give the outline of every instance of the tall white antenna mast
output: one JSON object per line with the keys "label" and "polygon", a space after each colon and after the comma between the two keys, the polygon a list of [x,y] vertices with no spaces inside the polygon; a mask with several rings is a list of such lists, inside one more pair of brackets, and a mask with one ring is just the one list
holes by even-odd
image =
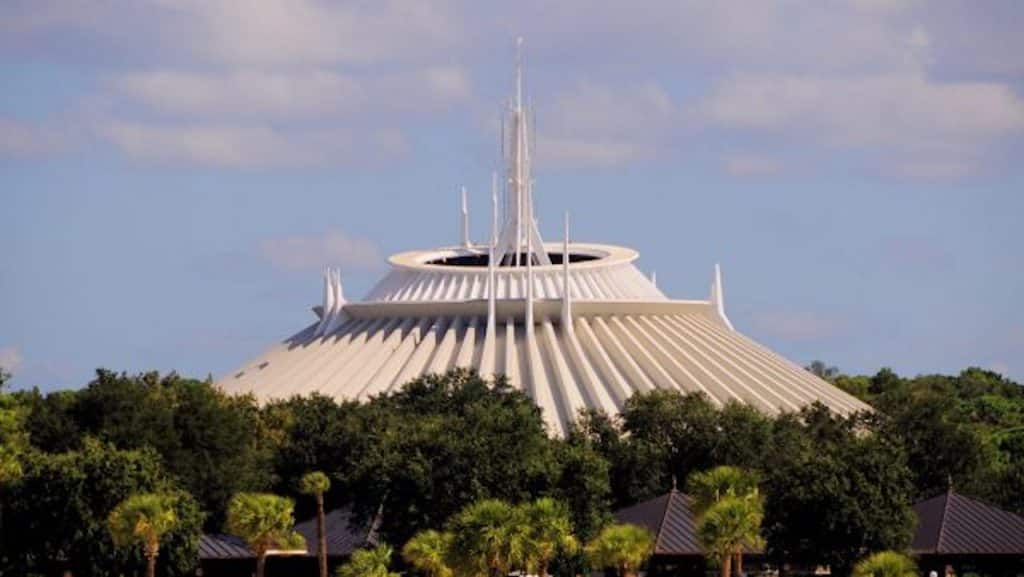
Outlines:
{"label": "tall white antenna mast", "polygon": [[524,257],[535,264],[546,266],[551,264],[536,225],[533,208],[529,122],[529,115],[523,101],[522,37],[517,39],[517,53],[515,95],[509,114],[510,124],[509,137],[511,141],[506,155],[507,169],[507,197],[505,221],[497,248],[499,263],[504,266],[522,266]]}
{"label": "tall white antenna mast", "polygon": [[468,248],[472,245],[470,238],[469,217],[468,200],[466,187],[462,185],[461,190],[461,239],[463,247]]}

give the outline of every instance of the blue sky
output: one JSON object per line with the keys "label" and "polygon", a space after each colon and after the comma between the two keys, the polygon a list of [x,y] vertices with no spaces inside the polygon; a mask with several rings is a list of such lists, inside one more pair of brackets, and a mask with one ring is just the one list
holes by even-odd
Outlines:
{"label": "blue sky", "polygon": [[498,119],[511,87],[514,37],[525,36],[528,90],[538,124],[536,190],[542,232],[557,239],[561,211],[571,210],[578,240],[625,244],[641,251],[640,268],[657,272],[660,288],[676,298],[705,298],[714,262],[722,263],[728,312],[737,328],[800,363],[820,358],[849,372],[872,372],[885,365],[910,374],[984,366],[1024,380],[1024,242],[1019,226],[1024,210],[1024,8],[1016,1],[835,0],[592,2],[328,2],[324,0],[60,0],[11,0],[0,5],[0,215],[0,364],[14,371],[16,387],[71,388],[86,384],[96,367],[221,375],[312,320],[323,265],[341,265],[348,297],[362,296],[383,273],[387,254],[457,241],[457,187],[469,187],[475,237],[485,237],[489,175],[497,163]]}

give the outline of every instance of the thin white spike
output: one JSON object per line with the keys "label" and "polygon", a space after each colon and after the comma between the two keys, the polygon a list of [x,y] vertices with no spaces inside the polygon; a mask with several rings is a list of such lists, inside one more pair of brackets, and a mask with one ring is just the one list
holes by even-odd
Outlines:
{"label": "thin white spike", "polygon": [[496,258],[497,230],[498,210],[497,177],[497,173],[492,173],[492,223],[491,242],[489,246],[488,265],[488,312],[486,338],[491,339],[495,338],[496,332],[496,301],[497,297]]}
{"label": "thin white spike", "polygon": [[656,287],[657,287],[657,271],[655,270],[651,272],[650,279],[652,284]]}
{"label": "thin white spike", "polygon": [[[546,266],[551,264],[538,231],[534,216],[534,205],[532,198],[530,123],[523,97],[522,38],[517,38],[515,94],[510,104],[509,117],[509,147],[505,157],[507,163],[506,174],[506,185],[507,197],[505,222],[497,249],[497,258],[501,264],[523,266],[523,259],[535,256],[538,264]],[[537,254],[524,254],[524,245],[531,245],[538,250]]]}
{"label": "thin white spike", "polygon": [[526,316],[525,323],[528,336],[533,334],[534,314],[534,275],[532,241],[532,236],[527,236],[527,251],[526,255],[527,261],[527,289]]}
{"label": "thin white spike", "polygon": [[498,179],[497,171],[492,171],[492,227],[490,243],[493,246],[498,243],[498,221],[499,217],[498,210],[498,198],[499,194]]}
{"label": "thin white spike", "polygon": [[461,190],[461,232],[462,246],[468,248],[471,246],[470,235],[470,231],[469,214],[467,192],[466,187],[462,185]]}
{"label": "thin white spike", "polygon": [[564,221],[563,262],[563,282],[562,291],[563,295],[562,312],[562,324],[565,331],[571,331],[573,327],[572,322],[572,312],[570,282],[570,253],[569,249],[570,239],[570,217],[568,212],[566,212]]}
{"label": "thin white spike", "polygon": [[730,330],[734,330],[732,325],[725,312],[724,301],[724,293],[721,275],[721,270],[719,264],[715,264],[711,290],[710,301],[720,319]]}

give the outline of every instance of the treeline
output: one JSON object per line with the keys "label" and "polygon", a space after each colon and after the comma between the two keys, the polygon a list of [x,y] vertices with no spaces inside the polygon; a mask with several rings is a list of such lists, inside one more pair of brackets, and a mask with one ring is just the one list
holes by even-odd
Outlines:
{"label": "treeline", "polygon": [[[299,481],[309,471],[325,471],[332,482],[324,499],[330,509],[350,504],[363,521],[383,511],[382,538],[399,548],[419,532],[440,528],[468,504],[490,498],[517,505],[548,497],[566,505],[575,535],[586,543],[610,522],[612,511],[683,485],[692,473],[730,464],[757,472],[764,501],[764,535],[770,557],[798,563],[827,563],[843,573],[868,552],[906,548],[913,531],[912,502],[945,490],[951,481],[960,491],[1024,513],[1024,393],[1018,385],[990,372],[970,369],[955,377],[931,376],[903,379],[886,369],[871,377],[841,376],[820,365],[812,369],[879,408],[879,412],[842,418],[817,405],[772,419],[738,403],[717,407],[704,396],[658,391],[632,397],[616,419],[599,413],[583,414],[565,439],[550,439],[537,405],[502,380],[492,383],[466,371],[424,378],[362,404],[340,403],[318,394],[259,406],[252,397],[226,397],[209,382],[155,373],[131,375],[102,371],[81,391],[0,393],[0,449],[1,575],[47,574],[56,564],[82,575],[118,575],[146,565],[141,551],[114,547],[106,525],[108,515],[124,499],[140,493],[175,493],[177,525],[160,546],[159,575],[193,575],[200,530],[223,532],[230,497],[243,492],[269,492],[295,498],[300,520],[314,516],[315,501],[301,495]],[[576,574],[585,560],[581,557],[552,561],[554,573]]]}

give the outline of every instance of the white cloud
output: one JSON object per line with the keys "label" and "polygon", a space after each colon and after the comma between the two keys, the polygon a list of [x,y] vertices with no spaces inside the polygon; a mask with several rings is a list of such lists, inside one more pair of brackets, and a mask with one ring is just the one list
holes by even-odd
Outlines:
{"label": "white cloud", "polygon": [[896,171],[910,176],[945,177],[967,174],[981,149],[1005,137],[1024,135],[1024,101],[1006,86],[995,83],[942,83],[931,81],[921,75],[893,75],[837,77],[782,75],[738,75],[721,82],[700,107],[699,114],[711,123],[734,129],[784,131],[806,136],[830,146],[894,151],[901,154]]}
{"label": "white cloud", "polygon": [[0,347],[0,368],[1,368],[10,373],[15,373],[22,363],[23,359],[19,351],[14,347]]}
{"label": "white cloud", "polygon": [[259,71],[237,71],[224,74],[204,74],[176,71],[150,71],[126,75],[115,82],[115,88],[121,93],[131,97],[158,111],[192,115],[289,116],[293,115],[314,116],[355,109],[365,103],[366,95],[361,82],[352,77],[321,69],[304,72],[289,72],[271,73]]}
{"label": "white cloud", "polygon": [[0,118],[0,156],[32,156],[49,154],[61,150],[67,146],[69,141],[68,133],[50,126]]}
{"label": "white cloud", "polygon": [[339,231],[333,231],[320,236],[303,236],[268,240],[261,243],[260,250],[263,257],[276,267],[291,271],[316,270],[330,265],[339,266],[343,269],[352,270],[376,270],[383,264],[384,259],[378,246],[366,238],[352,236]]}
{"label": "white cloud", "polygon": [[574,168],[585,167],[605,167],[620,166],[639,159],[648,159],[656,156],[656,149],[652,144],[634,143],[623,141],[588,139],[584,138],[553,138],[541,133],[538,137],[537,156],[539,164],[544,167]]}
{"label": "white cloud", "polygon": [[232,0],[157,0],[166,8],[177,13],[182,20],[180,28],[189,32],[188,46],[202,58],[238,65],[290,65],[306,63],[369,63],[384,60],[422,60],[445,50],[460,39],[457,14],[450,2],[411,2],[400,0],[381,0],[373,2],[331,2],[324,0],[248,0],[242,4]]}
{"label": "white cloud", "polygon": [[405,141],[401,133],[393,130],[379,130],[366,134],[358,135],[342,130],[283,130],[260,125],[216,125],[200,124],[166,125],[114,121],[100,129],[103,136],[131,157],[149,161],[237,168],[298,167],[370,161],[382,157],[393,157],[405,152]]}
{"label": "white cloud", "polygon": [[659,142],[677,119],[677,111],[671,99],[663,89],[654,83],[645,83],[633,86],[615,87],[589,82],[579,82],[570,89],[555,96],[551,104],[542,108],[539,114],[539,121],[537,158],[540,165],[561,167],[616,166],[636,160],[652,158],[656,155]]}
{"label": "white cloud", "polygon": [[332,116],[357,112],[384,112],[392,110],[424,111],[438,109],[468,98],[471,91],[467,73],[458,66],[423,68],[375,77],[348,75],[321,68],[298,71],[237,70],[221,74],[188,72],[172,70],[152,71],[128,74],[113,81],[115,90],[153,110],[177,115],[207,117],[242,117],[291,119]]}
{"label": "white cloud", "polygon": [[726,159],[723,164],[723,169],[729,174],[736,176],[746,176],[769,175],[776,174],[782,171],[783,166],[780,162],[772,158],[759,155],[745,154],[739,154]]}

